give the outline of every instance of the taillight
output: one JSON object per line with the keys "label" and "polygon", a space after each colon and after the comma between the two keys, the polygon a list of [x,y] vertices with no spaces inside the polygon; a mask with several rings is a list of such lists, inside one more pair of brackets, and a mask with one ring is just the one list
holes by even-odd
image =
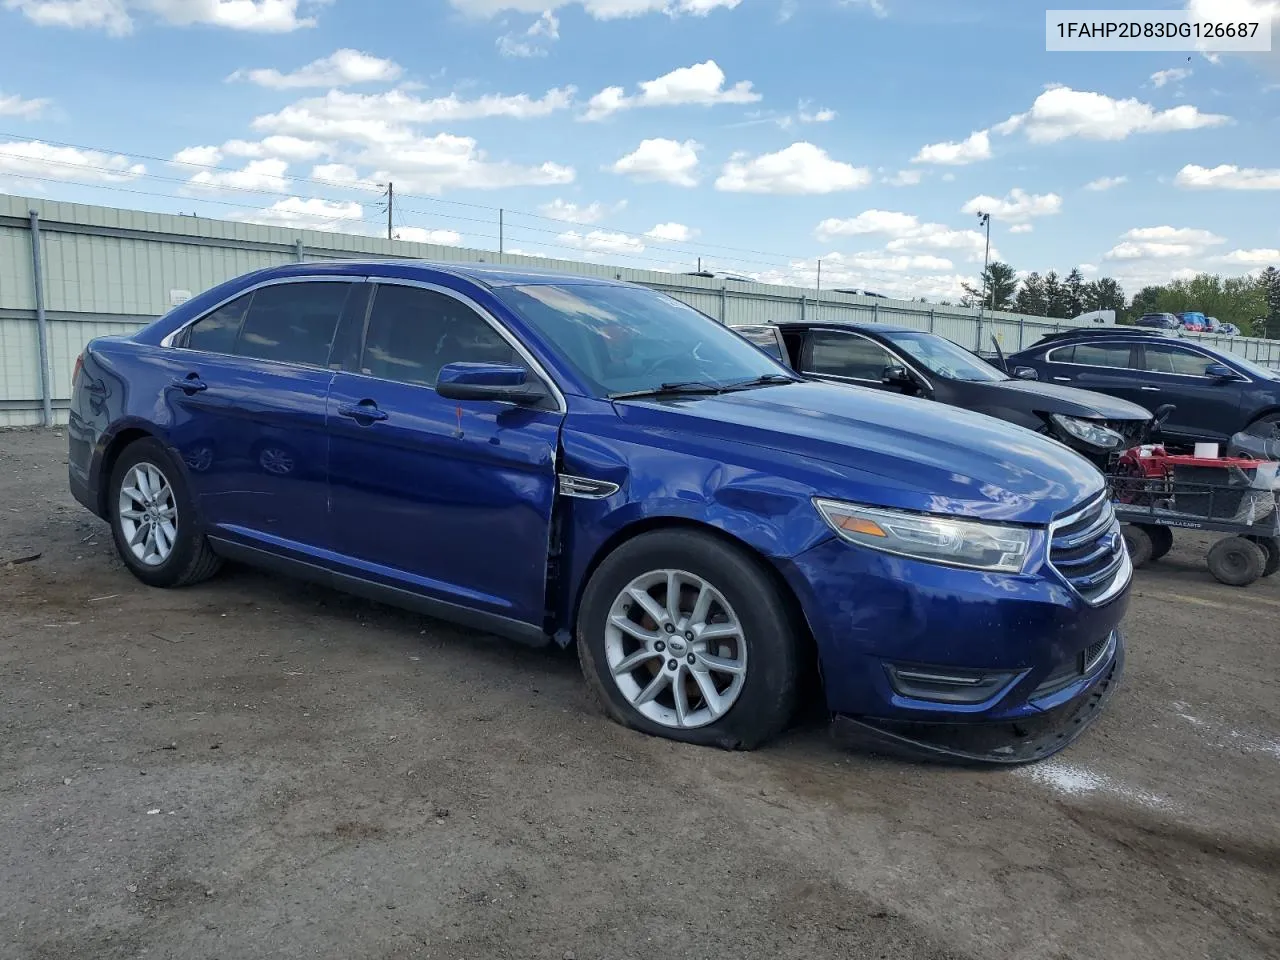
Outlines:
{"label": "taillight", "polygon": [[72,380],[72,386],[74,390],[75,383],[83,367],[83,353],[77,355],[74,366]]}

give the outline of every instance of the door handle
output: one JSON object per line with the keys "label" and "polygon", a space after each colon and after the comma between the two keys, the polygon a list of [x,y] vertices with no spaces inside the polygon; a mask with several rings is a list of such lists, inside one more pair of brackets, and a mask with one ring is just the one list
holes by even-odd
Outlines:
{"label": "door handle", "polygon": [[1071,378],[1062,376],[1055,376],[1052,378],[1056,381],[1066,382],[1070,382]]}
{"label": "door handle", "polygon": [[174,378],[171,382],[172,386],[182,389],[189,396],[207,389],[208,385],[201,379],[197,373],[192,372],[184,378]]}
{"label": "door handle", "polygon": [[358,422],[369,421],[363,425],[377,421],[384,421],[388,419],[388,414],[378,408],[375,402],[371,400],[364,400],[357,404],[345,404],[338,407],[339,415],[353,419]]}
{"label": "door handle", "polygon": [[1153,392],[1159,392],[1161,388],[1154,386],[1143,386],[1140,388],[1142,391]]}

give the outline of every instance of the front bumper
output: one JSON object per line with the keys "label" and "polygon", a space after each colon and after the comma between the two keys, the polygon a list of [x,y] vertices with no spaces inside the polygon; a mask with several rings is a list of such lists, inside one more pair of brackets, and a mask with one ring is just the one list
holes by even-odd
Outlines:
{"label": "front bumper", "polygon": [[[1113,690],[1122,668],[1125,644],[1118,628],[1128,605],[1128,586],[1109,602],[1093,607],[1046,564],[1024,575],[991,574],[894,557],[832,539],[790,560],[782,570],[801,600],[818,649],[829,712],[890,731],[899,723],[943,725],[1038,722],[1070,714],[1098,690]],[[894,673],[905,668],[918,672],[981,671],[1003,679],[982,693],[980,702],[948,702],[923,694],[905,693]]]}

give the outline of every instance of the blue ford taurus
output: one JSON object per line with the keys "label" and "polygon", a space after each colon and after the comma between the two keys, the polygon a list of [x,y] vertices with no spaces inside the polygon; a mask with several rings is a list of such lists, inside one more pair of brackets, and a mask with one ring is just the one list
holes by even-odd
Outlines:
{"label": "blue ford taurus", "polygon": [[[993,760],[1029,760],[1060,748],[1088,724],[1119,678],[1130,565],[1098,471],[1059,443],[981,415],[880,392],[805,381],[730,330],[661,293],[618,282],[501,268],[400,262],[345,262],[281,266],[244,276],[199,295],[133,336],[95,339],[77,362],[69,432],[71,491],[110,526],[123,563],[146,585],[175,588],[211,577],[224,559],[255,564],[534,644],[576,644],[588,683],[611,717],[643,731],[695,743],[750,749],[782,730],[817,676],[829,711],[883,742]],[[946,730],[1001,731],[978,747],[947,741]]]}

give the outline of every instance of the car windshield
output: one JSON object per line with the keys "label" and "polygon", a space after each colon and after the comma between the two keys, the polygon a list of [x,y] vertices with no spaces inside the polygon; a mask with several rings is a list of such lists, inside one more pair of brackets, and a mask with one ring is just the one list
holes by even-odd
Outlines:
{"label": "car windshield", "polygon": [[884,334],[891,342],[933,373],[949,379],[972,382],[996,382],[1010,379],[1004,372],[954,343],[940,336],[924,332],[895,332]]}
{"label": "car windshield", "polygon": [[543,338],[545,342],[599,397],[663,389],[665,384],[724,388],[770,378],[783,382],[796,379],[792,371],[728,328],[675,299],[645,288],[584,283],[534,284],[495,289],[495,294]]}

